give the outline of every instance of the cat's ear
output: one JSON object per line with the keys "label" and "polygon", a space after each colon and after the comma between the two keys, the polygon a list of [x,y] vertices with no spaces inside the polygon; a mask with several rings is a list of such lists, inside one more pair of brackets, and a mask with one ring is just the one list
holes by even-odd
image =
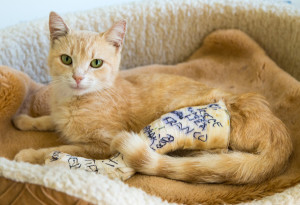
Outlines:
{"label": "cat's ear", "polygon": [[49,19],[49,23],[50,37],[52,41],[62,36],[64,36],[69,33],[69,29],[68,27],[63,20],[58,14],[54,12],[50,12]]}
{"label": "cat's ear", "polygon": [[106,40],[114,46],[118,48],[122,46],[124,41],[126,30],[126,20],[121,20],[113,25],[109,30],[104,33],[104,36]]}

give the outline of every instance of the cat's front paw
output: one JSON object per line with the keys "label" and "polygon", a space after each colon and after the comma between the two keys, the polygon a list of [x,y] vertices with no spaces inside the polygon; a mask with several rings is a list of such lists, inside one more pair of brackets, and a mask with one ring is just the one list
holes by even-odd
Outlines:
{"label": "cat's front paw", "polygon": [[36,130],[36,129],[33,124],[32,119],[33,118],[25,114],[20,114],[22,115],[19,115],[15,117],[14,117],[12,121],[14,125],[17,129],[25,131],[32,130]]}
{"label": "cat's front paw", "polygon": [[38,150],[32,149],[23,149],[25,150],[21,150],[15,157],[14,160],[19,161],[28,162],[34,164],[43,164],[45,160],[45,154],[42,152]]}

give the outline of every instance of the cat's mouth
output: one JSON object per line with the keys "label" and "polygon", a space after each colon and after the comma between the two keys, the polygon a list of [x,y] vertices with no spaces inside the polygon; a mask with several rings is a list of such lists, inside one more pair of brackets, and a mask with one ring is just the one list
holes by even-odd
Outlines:
{"label": "cat's mouth", "polygon": [[82,86],[78,85],[71,85],[71,87],[70,85],[71,89],[76,90],[85,90],[86,88]]}

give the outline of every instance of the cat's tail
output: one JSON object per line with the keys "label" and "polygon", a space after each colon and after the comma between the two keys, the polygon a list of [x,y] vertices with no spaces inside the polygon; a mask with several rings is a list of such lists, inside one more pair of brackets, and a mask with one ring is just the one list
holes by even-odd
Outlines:
{"label": "cat's tail", "polygon": [[[289,154],[280,154],[286,145],[282,144],[282,147],[273,154],[268,147],[265,152],[257,154],[244,153],[240,152],[235,152],[216,154],[205,154],[195,157],[181,157],[177,158],[165,155],[161,155],[155,152],[146,145],[144,141],[136,134],[128,133],[125,132],[120,134],[120,137],[113,141],[113,146],[126,155],[124,159],[127,160],[128,165],[140,172],[150,175],[158,175],[174,179],[194,182],[217,182],[240,183],[263,181],[273,168],[276,170],[276,166],[283,168],[282,164],[286,161],[289,156],[290,152],[283,152]],[[248,184],[241,186],[231,186],[223,189],[215,188],[202,187],[201,191],[205,192],[206,194],[200,194],[192,199],[193,203],[218,204],[229,204],[248,201],[261,198],[284,190],[299,183],[300,181],[300,173],[288,172],[287,173],[261,183],[255,184]],[[149,193],[157,195],[165,199],[169,200],[170,198],[160,192],[161,189],[152,189],[154,185],[145,185]],[[191,193],[197,193],[197,189],[192,189],[191,192],[180,191],[180,198],[191,198]],[[137,185],[134,180],[127,183],[135,186]],[[171,189],[175,193],[178,187]],[[186,203],[192,203],[188,199]],[[207,193],[210,193],[208,197]]]}
{"label": "cat's tail", "polygon": [[196,157],[175,157],[159,154],[152,150],[138,135],[133,133],[123,132],[121,137],[117,138],[113,142],[112,146],[124,155],[126,163],[137,171],[145,174],[158,176],[195,183],[226,183],[235,184],[258,183],[276,175],[283,171],[291,153],[286,151],[287,148],[283,143],[282,146],[272,147],[272,143],[266,143],[259,146],[265,146],[264,148],[260,147],[261,153],[249,153],[236,151],[232,151],[214,154],[208,153],[201,154]]}

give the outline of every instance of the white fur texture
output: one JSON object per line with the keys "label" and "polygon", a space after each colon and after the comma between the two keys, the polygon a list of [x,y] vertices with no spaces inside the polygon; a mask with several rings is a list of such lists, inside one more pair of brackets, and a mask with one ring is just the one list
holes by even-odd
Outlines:
{"label": "white fur texture", "polygon": [[130,187],[119,180],[112,180],[103,175],[99,175],[81,170],[71,170],[67,168],[47,166],[33,165],[28,163],[11,161],[0,157],[0,175],[13,180],[21,182],[29,182],[35,184],[43,185],[79,198],[81,198],[89,202],[96,204],[147,204],[151,205],[160,204],[170,204],[166,202],[163,202],[160,198],[148,195],[140,189]]}
{"label": "white fur texture", "polygon": [[[71,170],[67,168],[47,166],[33,165],[28,163],[11,161],[4,158],[0,157],[0,176],[20,182],[28,182],[45,186],[85,200],[95,204],[143,204],[147,205],[164,204],[171,204],[156,197],[149,195],[137,188],[130,187],[119,180],[111,180],[106,176],[88,172],[81,170]],[[255,205],[272,204],[300,204],[300,183],[296,186],[288,189],[281,193],[276,194],[272,196],[266,197],[261,200],[243,204]]]}
{"label": "white fur texture", "polygon": [[[300,79],[300,15],[298,11],[284,4],[276,4],[264,1],[254,0],[181,0],[176,1],[168,0],[157,0],[112,7],[98,8],[90,11],[80,12],[63,16],[70,28],[98,31],[103,31],[107,29],[115,22],[121,19],[127,19],[128,28],[123,51],[122,68],[130,68],[143,65],[156,63],[167,64],[174,64],[182,61],[190,55],[201,43],[205,36],[216,29],[237,28],[247,33],[263,47],[271,58],[281,67],[298,79]],[[62,170],[12,161],[0,158],[0,175],[18,181],[38,184],[58,190],[96,204],[168,204],[156,197],[148,195],[139,189],[129,187],[120,181],[107,179],[107,177],[81,171]],[[47,65],[46,61],[49,45],[48,18],[21,24],[0,30],[0,64],[10,66],[27,73],[35,80],[41,82],[48,82]],[[283,192],[248,204],[300,204],[300,183],[298,185]]]}

